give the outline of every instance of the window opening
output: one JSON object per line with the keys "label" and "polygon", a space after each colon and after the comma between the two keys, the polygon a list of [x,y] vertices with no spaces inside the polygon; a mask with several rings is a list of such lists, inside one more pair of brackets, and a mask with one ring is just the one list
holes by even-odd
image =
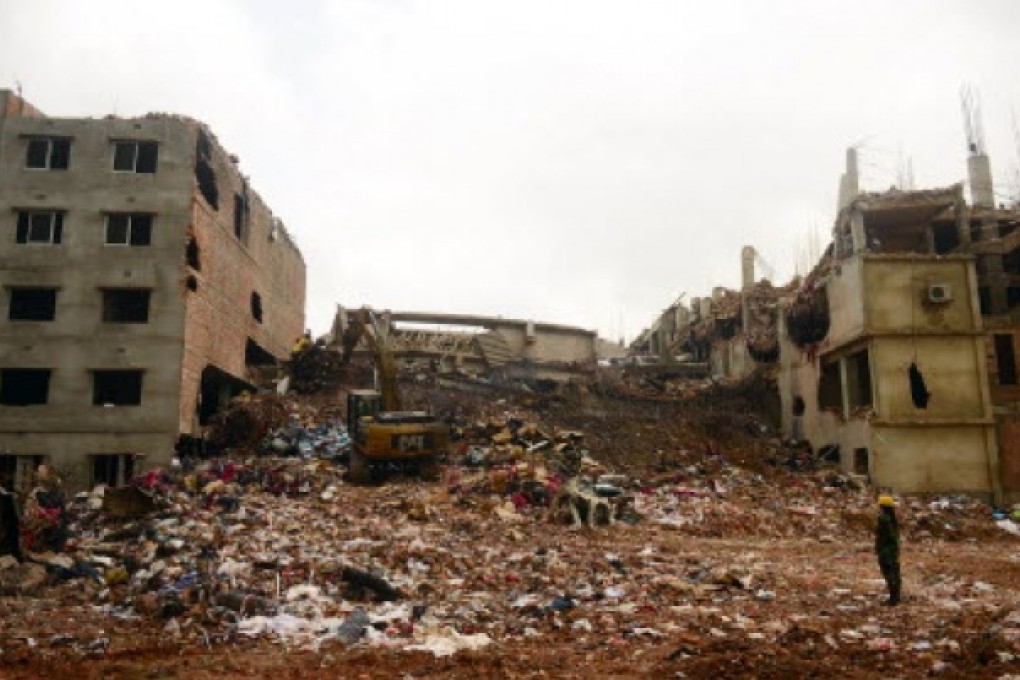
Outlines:
{"label": "window opening", "polygon": [[111,213],[107,215],[106,228],[106,245],[150,246],[153,220],[153,215],[145,213]]}
{"label": "window opening", "polygon": [[991,300],[990,291],[987,286],[980,286],[978,289],[980,314],[983,316],[988,316],[991,312]]}
{"label": "window opening", "polygon": [[248,210],[247,201],[245,197],[239,194],[234,194],[234,232],[236,237],[243,240],[245,236]]}
{"label": "window opening", "polygon": [[806,405],[804,399],[800,396],[795,396],[793,402],[793,409],[792,411],[793,415],[798,417],[804,415],[806,409]]}
{"label": "window opening", "polygon": [[872,405],[872,386],[870,372],[869,354],[866,349],[846,357],[846,371],[849,405],[850,409],[855,409]]}
{"label": "window opening", "polygon": [[261,297],[258,292],[252,292],[251,297],[251,313],[253,317],[258,323],[262,323],[263,319],[263,311]]}
{"label": "window opening", "polygon": [[186,246],[186,259],[187,265],[196,270],[201,270],[200,257],[200,249],[194,236],[189,236]]}
{"label": "window opening", "polygon": [[152,174],[156,172],[158,161],[158,144],[154,142],[130,141],[119,141],[114,144],[114,171]]}
{"label": "window opening", "polygon": [[9,320],[26,321],[51,321],[55,319],[56,288],[12,288],[10,292]]}
{"label": "window opening", "polygon": [[[33,476],[37,468],[44,463],[45,457],[41,455],[11,454],[0,455],[0,487],[9,491],[28,490],[33,482]],[[2,548],[0,554],[3,554]]]}
{"label": "window opening", "polygon": [[842,383],[838,361],[832,361],[823,364],[818,389],[818,399],[819,407],[823,409],[834,409],[842,411],[843,406],[842,399]]}
{"label": "window opening", "polygon": [[209,205],[215,210],[218,210],[218,199],[219,197],[215,174],[210,165],[203,159],[196,160],[195,170],[195,174],[201,194]]}
{"label": "window opening", "polygon": [[33,169],[62,170],[68,170],[71,139],[63,138],[37,138],[28,140],[26,159],[26,168]]}
{"label": "window opening", "polygon": [[276,357],[267,350],[259,345],[249,337],[246,342],[245,351],[245,364],[248,366],[255,366],[276,365]]}
{"label": "window opening", "polygon": [[860,475],[868,475],[870,470],[869,461],[870,454],[868,448],[858,448],[854,450],[854,473]]}
{"label": "window opening", "polygon": [[0,404],[10,406],[42,405],[48,403],[48,394],[51,371],[50,369],[0,369]]}
{"label": "window opening", "polygon": [[60,244],[62,239],[63,211],[18,211],[17,216],[16,242],[20,244]]}
{"label": "window opening", "polygon": [[109,405],[118,406],[139,405],[141,401],[143,370],[95,370],[93,374],[93,405]]}
{"label": "window opening", "polygon": [[916,363],[911,363],[908,369],[908,376],[912,400],[916,408],[926,409],[930,399],[931,393],[927,390],[924,378]]}
{"label": "window opening", "polygon": [[197,278],[193,275],[189,275],[186,279],[186,286],[188,290],[195,292],[198,290],[198,283]]}
{"label": "window opening", "polygon": [[91,481],[93,486],[101,484],[110,487],[118,487],[126,484],[134,477],[135,463],[135,456],[131,454],[98,454],[92,456],[92,477]]}
{"label": "window opening", "polygon": [[933,233],[935,249],[936,254],[944,254],[949,253],[957,249],[960,245],[959,234],[955,223],[941,223],[933,225]]}
{"label": "window opening", "polygon": [[149,306],[151,291],[147,289],[109,289],[102,291],[103,297],[103,322],[110,323],[147,323],[149,316]]}
{"label": "window opening", "polygon": [[202,371],[197,409],[200,425],[208,425],[212,416],[221,410],[229,403],[230,399],[244,391],[253,389],[251,385],[211,365],[207,365]]}
{"label": "window opening", "polygon": [[1014,346],[1013,341],[1013,336],[1009,334],[996,334],[994,337],[994,343],[997,366],[998,381],[999,385],[1017,385],[1017,375]]}

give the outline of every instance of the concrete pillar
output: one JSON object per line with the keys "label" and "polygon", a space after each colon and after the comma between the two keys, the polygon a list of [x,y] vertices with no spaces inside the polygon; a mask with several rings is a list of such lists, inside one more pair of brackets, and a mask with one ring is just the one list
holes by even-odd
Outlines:
{"label": "concrete pillar", "polygon": [[753,286],[755,281],[755,275],[754,266],[756,251],[752,246],[744,246],[741,251],[741,255],[742,289],[747,289]]}
{"label": "concrete pillar", "polygon": [[989,157],[984,152],[968,156],[968,174],[971,193],[972,205],[981,208],[994,208],[995,204],[993,183]]}
{"label": "concrete pillar", "polygon": [[864,224],[864,212],[859,208],[855,208],[852,213],[850,220],[852,247],[854,254],[860,253],[866,251],[866,236]]}
{"label": "concrete pillar", "polygon": [[841,176],[840,181],[838,203],[838,210],[841,210],[849,205],[859,193],[859,179],[857,149],[849,147],[846,151],[846,170]]}

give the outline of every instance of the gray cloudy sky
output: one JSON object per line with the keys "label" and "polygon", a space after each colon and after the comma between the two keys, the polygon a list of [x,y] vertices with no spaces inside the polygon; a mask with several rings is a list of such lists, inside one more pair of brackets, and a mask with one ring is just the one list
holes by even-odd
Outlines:
{"label": "gray cloudy sky", "polygon": [[297,239],[308,261],[308,321],[317,333],[326,330],[336,301],[393,308],[498,314],[576,324],[631,338],[682,291],[693,297],[739,281],[739,246],[752,243],[783,279],[791,274],[813,231],[827,238],[846,146],[861,142],[865,188],[885,189],[896,181],[900,158],[911,158],[917,187],[951,184],[965,177],[965,151],[958,90],[965,81],[980,89],[994,173],[1004,194],[1017,194],[1018,152],[1010,115],[1020,116],[1020,2],[1013,0],[646,2],[600,0],[312,1],[180,0],[175,2],[0,0],[0,87],[22,82],[26,96],[51,116],[74,116],[174,111],[207,121]]}

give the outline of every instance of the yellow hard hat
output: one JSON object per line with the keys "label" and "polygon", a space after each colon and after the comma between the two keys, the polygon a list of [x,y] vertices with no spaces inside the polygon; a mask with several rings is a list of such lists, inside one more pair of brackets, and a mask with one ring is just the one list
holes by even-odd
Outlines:
{"label": "yellow hard hat", "polygon": [[885,494],[880,496],[877,500],[878,505],[882,507],[895,507],[898,505],[892,495]]}

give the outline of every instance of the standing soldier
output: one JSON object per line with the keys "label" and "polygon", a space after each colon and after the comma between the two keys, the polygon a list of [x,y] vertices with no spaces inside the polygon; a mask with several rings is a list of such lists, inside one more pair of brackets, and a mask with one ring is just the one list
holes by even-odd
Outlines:
{"label": "standing soldier", "polygon": [[897,516],[895,511],[896,502],[892,496],[887,494],[878,497],[879,512],[876,529],[875,549],[881,571],[888,587],[889,595],[886,605],[896,605],[900,602],[901,590],[901,582],[899,556],[899,536]]}

